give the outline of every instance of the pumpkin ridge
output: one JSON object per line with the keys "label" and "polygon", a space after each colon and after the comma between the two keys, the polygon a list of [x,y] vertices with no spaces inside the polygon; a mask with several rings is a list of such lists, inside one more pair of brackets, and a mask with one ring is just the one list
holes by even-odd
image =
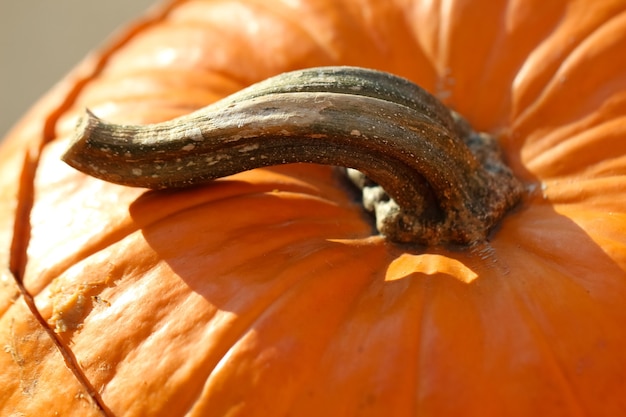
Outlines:
{"label": "pumpkin ridge", "polygon": [[34,182],[43,147],[56,138],[55,129],[57,123],[63,114],[69,109],[81,90],[103,70],[112,55],[138,33],[147,27],[164,18],[175,7],[178,2],[187,0],[170,0],[172,4],[166,5],[165,3],[160,7],[155,7],[151,16],[146,15],[145,20],[138,20],[123,31],[112,37],[108,44],[96,53],[86,58],[70,77],[75,77],[74,85],[65,92],[64,99],[48,112],[41,133],[42,139],[34,156],[26,154],[23,169],[21,173],[18,203],[19,207],[17,211],[18,215],[15,220],[15,228],[14,237],[11,243],[10,269],[20,283],[25,272],[28,257],[26,253],[30,236],[30,225],[29,216],[33,208],[35,191]]}
{"label": "pumpkin ridge", "polygon": [[[81,249],[71,253],[71,257],[65,257],[61,247],[61,252],[48,250],[45,246],[30,248],[31,255],[42,259],[47,266],[43,269],[38,265],[29,267],[26,272],[28,278],[24,283],[29,291],[34,294],[39,292],[48,282],[61,274],[74,263],[85,259],[97,253],[111,243],[121,240],[126,236],[142,228],[147,227],[172,215],[201,206],[208,206],[233,197],[240,198],[255,194],[259,195],[272,194],[278,191],[314,197],[327,202],[339,202],[340,206],[356,208],[337,184],[331,168],[309,165],[291,165],[280,168],[268,168],[240,174],[215,181],[206,188],[197,187],[182,191],[185,198],[180,199],[180,192],[162,191],[148,191],[114,186],[99,182],[88,181],[94,188],[87,199],[91,200],[105,194],[107,200],[115,193],[125,191],[125,197],[117,200],[129,206],[128,210],[120,209],[118,221],[96,229],[97,231],[74,243]],[[37,208],[31,218],[37,228],[48,220],[49,214]],[[59,188],[58,183],[45,183],[44,187]],[[66,221],[62,221],[56,231],[51,233],[60,233]],[[51,264],[45,260],[52,257],[57,260]],[[117,211],[115,207],[109,207],[108,212]],[[50,203],[58,202],[55,196]],[[79,219],[78,224],[88,220]],[[64,192],[73,193],[72,188]],[[42,172],[41,176],[46,177],[46,172]]]}
{"label": "pumpkin ridge", "polygon": [[[578,12],[586,16],[582,21],[587,21],[589,16],[595,17],[593,24],[579,25],[580,31],[575,38],[570,34],[567,42],[563,42],[562,51],[552,65],[548,62],[551,67],[551,71],[543,70],[542,74],[549,73],[538,90],[533,100],[517,106],[525,109],[513,115],[514,127],[529,124],[528,119],[536,118],[538,114],[541,114],[546,102],[557,100],[562,90],[577,91],[576,87],[562,88],[563,84],[569,82],[568,78],[571,74],[572,69],[580,71],[581,65],[576,63],[581,52],[588,48],[590,43],[604,31],[608,30],[607,26],[620,19],[624,19],[625,8],[623,5],[615,11],[603,13],[599,6],[595,13],[585,10]],[[568,121],[575,121],[590,115],[602,104],[598,104],[592,108],[586,108],[579,109],[575,105],[570,106],[578,112],[573,115],[566,115],[566,120],[561,120],[563,115],[558,119],[554,116],[549,120],[554,124],[561,125]],[[552,33],[550,38],[544,41],[540,48],[547,48],[549,43],[556,42],[561,30],[576,19],[572,16],[569,20],[566,14],[556,31]],[[537,48],[534,52],[535,54],[542,49]],[[615,40],[624,43],[621,39]],[[616,58],[613,54],[610,59]],[[593,5],[599,5],[599,1]],[[597,66],[601,68],[602,64]]]}
{"label": "pumpkin ridge", "polygon": [[577,392],[565,367],[558,359],[558,355],[551,346],[550,337],[546,335],[545,330],[538,324],[537,320],[515,293],[512,298],[519,310],[520,315],[524,317],[524,322],[528,324],[529,331],[532,335],[534,345],[539,347],[533,351],[539,351],[544,363],[553,372],[549,372],[552,380],[556,382],[557,389],[560,393],[559,398],[571,408],[567,414],[571,416],[590,416],[594,414],[585,409],[581,401],[579,392]]}
{"label": "pumpkin ridge", "polygon": [[[519,12],[520,2],[508,2],[503,6],[498,20],[493,22],[499,29],[493,37],[494,43],[490,45],[490,50],[486,57],[480,73],[473,81],[476,85],[504,90],[510,89],[500,103],[488,102],[495,97],[477,92],[471,108],[464,109],[464,114],[469,120],[480,119],[482,113],[479,109],[489,108],[498,115],[490,115],[491,121],[487,127],[480,124],[474,125],[474,128],[494,132],[498,129],[505,128],[513,117],[514,109],[514,104],[513,100],[515,80],[530,54],[537,49],[538,45],[554,32],[561,19],[552,15],[561,7],[557,2],[542,3],[541,10],[526,18],[533,20],[533,32],[524,30],[524,24],[517,22],[515,26],[510,27],[510,20],[515,20],[515,14]],[[507,35],[503,36],[498,32],[507,31]]]}
{"label": "pumpkin ridge", "polygon": [[[424,349],[420,342],[423,338],[429,308],[433,301],[431,295],[434,288],[426,283],[431,277],[418,272],[401,277],[394,277],[393,281],[389,281],[387,275],[392,264],[402,252],[384,242],[388,250],[388,257],[385,262],[386,270],[382,268],[383,276],[379,278],[374,277],[366,289],[352,305],[347,314],[347,318],[337,330],[334,345],[325,351],[322,363],[325,372],[332,372],[324,368],[330,368],[326,361],[332,362],[332,357],[340,351],[345,351],[341,342],[356,344],[359,348],[345,356],[363,357],[373,361],[380,360],[382,364],[393,366],[394,357],[399,357],[404,352],[410,352],[410,360],[404,367],[419,369],[424,358]],[[399,381],[400,387],[389,388],[381,381],[377,381],[377,390],[368,393],[360,391],[367,387],[367,382],[356,390],[361,394],[360,404],[353,401],[347,402],[347,409],[337,415],[359,415],[367,402],[374,402],[374,397],[397,396],[403,398],[403,402],[388,401],[393,404],[391,409],[386,405],[377,404],[383,415],[404,416],[420,415],[420,411],[412,400],[413,395],[418,395],[422,392],[421,388],[422,378],[411,378],[412,371],[405,369],[397,375],[387,376],[388,380]],[[410,331],[399,333],[407,336],[400,345],[390,341],[394,346],[389,348],[389,354],[378,352],[375,334],[385,333],[388,325]],[[411,312],[398,323],[393,310],[399,309],[398,305],[411,306]],[[387,319],[383,322],[373,323],[371,327],[363,324],[369,322],[371,314],[379,314]],[[348,386],[349,374],[344,370],[337,370],[347,379],[343,385],[340,379],[331,374],[331,380],[338,380],[338,385]],[[367,381],[366,375],[360,375],[358,364],[353,370],[363,381]],[[380,376],[373,372],[372,379],[385,378],[384,371]],[[381,357],[374,356],[370,358],[369,354],[385,355]],[[370,312],[370,302],[374,307]],[[352,361],[356,365],[358,360]]]}
{"label": "pumpkin ridge", "polygon": [[[593,112],[575,122],[552,130],[542,135],[541,139],[528,146],[524,156],[527,168],[537,173],[541,173],[544,180],[557,178],[587,176],[584,171],[591,169],[600,162],[615,159],[615,155],[623,155],[622,148],[623,144],[620,140],[626,118],[620,111],[626,111],[626,94],[621,97],[614,97],[604,102]],[[585,161],[569,168],[571,172],[563,172],[559,167],[570,158],[574,158],[578,161]],[[563,157],[563,150],[568,150],[567,157]]]}
{"label": "pumpkin ridge", "polygon": [[306,28],[302,19],[293,19],[296,15],[288,12],[284,13],[284,3],[279,4],[282,7],[276,7],[276,3],[271,3],[273,7],[269,7],[270,2],[259,0],[249,0],[244,3],[242,1],[242,5],[247,6],[251,3],[260,10],[264,10],[265,13],[278,17],[282,22],[288,22],[292,26],[312,40],[313,44],[317,46],[319,51],[323,51],[329,62],[336,62],[340,59],[338,53],[329,48],[328,43],[323,41],[315,32]]}
{"label": "pumpkin ridge", "polygon": [[[554,382],[556,393],[548,393],[562,400],[561,408],[567,403],[569,410],[566,415],[593,416],[592,406],[584,404],[581,388],[577,389],[576,380],[580,371],[573,366],[570,359],[563,351],[567,352],[567,348],[554,340],[558,339],[559,331],[549,327],[549,325],[558,326],[558,319],[562,320],[570,328],[561,331],[580,332],[579,323],[573,323],[567,318],[569,314],[567,306],[571,303],[566,300],[550,300],[556,305],[562,305],[558,312],[566,318],[554,318],[555,312],[531,311],[535,305],[534,294],[526,283],[507,280],[502,280],[503,284],[511,295],[510,299],[516,306],[522,321],[528,330],[529,338],[537,348],[532,350],[539,353],[541,362],[551,369],[549,374]],[[569,289],[568,293],[575,300],[574,292],[585,299],[585,305],[579,300],[576,304],[577,308],[582,310],[587,309],[589,315],[594,313],[599,316],[582,322],[587,326],[591,325],[598,333],[603,333],[603,323],[604,315],[593,308],[594,300],[590,295],[590,291],[580,282],[572,280],[573,275],[562,263],[553,262],[547,267],[552,270],[550,276],[558,282],[561,287],[565,286]],[[545,264],[545,255],[541,257],[534,248],[525,252],[530,258],[543,258]],[[544,294],[553,293],[554,288],[541,289],[543,298],[550,298]],[[591,343],[583,338],[581,344]],[[545,317],[540,317],[537,313],[543,313]],[[565,357],[567,360],[558,360]],[[596,330],[598,326],[601,330]]]}
{"label": "pumpkin ridge", "polygon": [[[210,393],[203,403],[198,403],[196,407],[212,415],[222,415],[221,404],[238,395],[238,390],[222,391],[222,387],[232,375],[228,370],[233,363],[233,358],[243,357],[242,361],[250,362],[260,360],[285,369],[289,377],[279,376],[283,381],[283,401],[276,403],[272,401],[270,392],[274,390],[275,384],[263,384],[263,394],[250,399],[250,404],[244,405],[247,410],[258,409],[265,409],[270,402],[279,408],[271,408],[274,415],[286,415],[287,411],[297,403],[301,382],[314,378],[315,370],[314,362],[321,359],[342,324],[341,318],[350,310],[350,303],[347,297],[354,297],[356,301],[360,296],[360,288],[370,285],[372,277],[361,277],[353,273],[354,267],[351,257],[346,255],[353,249],[347,246],[346,253],[334,249],[335,243],[316,248],[300,261],[313,267],[304,269],[308,272],[298,271],[296,265],[285,270],[280,274],[286,276],[299,275],[290,279],[291,283],[287,289],[282,291],[255,316],[246,329],[243,337],[231,346],[207,379],[206,388]],[[301,308],[305,317],[312,317],[315,313],[309,309],[318,303],[319,317],[329,315],[328,320],[321,320],[314,324],[307,320],[303,320],[301,329],[294,333],[293,337],[284,337],[280,334],[281,322],[290,320],[290,315],[283,312]],[[334,282],[338,288],[332,287],[337,291],[338,303],[321,303],[329,297],[333,299],[333,294],[317,271],[324,264],[328,268],[332,264],[333,276],[325,278]],[[300,351],[307,356],[306,365],[285,362],[280,352]],[[254,366],[243,367],[243,372],[250,372],[251,376],[245,385],[257,385],[258,376]],[[259,371],[274,379],[282,373],[274,371]],[[342,282],[341,277],[343,273],[350,273],[349,283]],[[311,300],[302,299],[304,294],[311,294]],[[316,336],[306,337],[300,333],[311,334]]]}
{"label": "pumpkin ridge", "polygon": [[[257,290],[248,286],[240,287],[243,292],[239,297],[230,297],[231,304],[225,305],[218,301],[222,296],[216,293],[206,295],[206,291],[197,291],[196,287],[193,290],[201,293],[201,295],[215,305],[220,307],[220,310],[237,312],[242,311],[249,315],[250,310],[244,307],[249,303],[256,311],[260,307],[259,301],[257,297],[262,294]],[[328,245],[321,249],[317,244],[307,245],[314,250],[314,254],[317,254],[315,258],[310,260],[312,265],[324,264],[320,259],[327,259],[329,254],[331,258],[341,256],[333,251],[333,245]],[[218,274],[223,277],[223,281],[229,281],[239,275],[246,273],[246,269],[250,271],[248,264],[252,263],[260,267],[267,264],[263,263],[256,263],[247,259],[243,262],[240,262],[237,266],[238,271]],[[284,274],[288,279],[291,274],[291,281],[297,282],[301,279],[298,272],[298,262],[293,262],[287,271],[283,270],[275,261],[268,264],[274,268],[279,268],[276,274]],[[218,358],[219,363],[229,356],[224,353],[217,354],[212,351],[210,356],[208,353],[204,364],[196,365],[204,368],[210,364],[205,362],[211,359]],[[228,340],[232,340],[236,341],[241,339],[240,333],[253,326],[252,322],[246,325],[237,335],[232,335],[228,336]],[[287,239],[282,246],[288,248],[295,253],[302,252],[298,250],[293,250],[293,246],[288,242],[294,239],[284,234],[280,236]],[[280,288],[272,288],[275,284],[272,283],[271,292],[278,296],[282,296],[285,291]],[[237,343],[225,342],[220,341],[218,347],[233,346]],[[212,254],[216,257],[221,258],[225,255],[219,251]],[[241,296],[246,296],[245,298],[250,299],[250,303],[241,302]],[[351,262],[350,257],[343,256],[339,259],[343,259],[347,262]],[[309,280],[315,280],[315,273],[311,271]],[[210,370],[203,371],[211,373],[216,365],[211,365]],[[275,298],[268,303],[264,303],[270,306],[275,302]],[[232,332],[236,326],[231,326],[228,332]],[[202,397],[202,388],[198,392],[198,396]],[[149,243],[152,240],[148,234],[147,239]],[[185,280],[185,273],[181,273],[181,277]],[[176,265],[172,264],[171,267],[177,270]],[[202,379],[199,379],[200,384],[204,384]],[[221,339],[225,336],[216,335]],[[226,244],[221,246],[226,247],[231,246]],[[209,409],[213,409],[214,406],[210,406]],[[266,311],[264,307],[261,311]],[[127,324],[132,328],[132,324]],[[205,386],[209,387],[208,382]],[[271,271],[267,271],[271,275]],[[256,322],[256,318],[254,318],[254,322]],[[219,272],[215,271],[216,275]],[[256,317],[260,314],[255,314]],[[113,380],[112,384],[116,383]],[[208,380],[208,378],[203,379]]]}
{"label": "pumpkin ridge", "polygon": [[[196,202],[192,205],[185,205],[185,207],[175,209],[159,217],[153,218],[148,222],[132,223],[120,229],[116,227],[113,232],[106,234],[100,236],[97,241],[90,241],[89,245],[85,245],[77,255],[71,259],[71,264],[67,265],[62,268],[58,268],[45,272],[48,274],[57,276],[62,274],[75,263],[79,263],[100,252],[110,246],[123,240],[128,236],[134,233],[154,227],[173,218],[202,209],[203,207],[215,205],[221,203],[232,203],[240,199],[254,199],[268,195],[271,195],[273,191],[272,187],[264,187],[253,192],[246,191],[240,194],[235,194],[218,199],[211,199],[210,201],[202,200]],[[337,205],[334,201],[319,196],[304,194],[312,201],[316,201],[324,204]],[[291,192],[295,196],[302,196],[301,191],[295,192],[286,191],[281,187],[281,197],[287,197]],[[306,219],[298,219],[304,221]]]}

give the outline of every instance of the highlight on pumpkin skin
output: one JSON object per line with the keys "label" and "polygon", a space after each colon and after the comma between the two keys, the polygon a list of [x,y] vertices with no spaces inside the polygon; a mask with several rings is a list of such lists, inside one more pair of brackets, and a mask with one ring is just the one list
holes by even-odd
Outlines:
{"label": "highlight on pumpkin skin", "polygon": [[282,74],[251,86],[222,100],[188,115],[162,123],[138,126],[109,124],[88,111],[77,127],[76,137],[63,157],[64,161],[78,170],[98,178],[122,185],[160,189],[192,186],[254,168],[300,162],[324,164],[352,168],[364,177],[349,176],[362,189],[365,208],[375,214],[378,230],[392,241],[433,246],[451,244],[470,245],[485,241],[488,233],[521,197],[522,187],[502,161],[496,140],[487,135],[474,133],[463,119],[451,112],[435,98],[408,80],[383,72],[353,67],[321,67]]}
{"label": "highlight on pumpkin skin", "polygon": [[422,274],[427,276],[438,275],[446,275],[452,277],[466,284],[470,284],[478,278],[478,273],[465,263],[458,260],[435,253],[429,253],[417,254],[403,253],[392,261],[385,273],[385,281],[392,281],[404,279],[414,273],[419,268]]}

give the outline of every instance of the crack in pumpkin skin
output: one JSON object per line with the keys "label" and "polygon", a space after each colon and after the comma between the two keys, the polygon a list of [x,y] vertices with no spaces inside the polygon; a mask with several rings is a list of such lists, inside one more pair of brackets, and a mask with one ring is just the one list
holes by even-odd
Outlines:
{"label": "crack in pumpkin skin", "polygon": [[[16,316],[21,327],[24,320],[37,322],[41,328],[32,332],[45,339],[37,342],[47,348],[59,351],[64,365],[71,370],[72,376],[83,389],[78,391],[74,397],[67,399],[67,404],[75,404],[63,411],[64,416],[78,413],[82,416],[95,412],[99,415],[110,415],[110,412],[77,363],[71,348],[65,344],[53,333],[39,311],[35,301],[38,291],[33,293],[24,284],[23,280],[27,272],[29,258],[27,252],[31,238],[30,231],[30,216],[36,194],[35,179],[38,166],[41,161],[41,154],[47,144],[55,139],[58,122],[69,109],[87,84],[93,81],[106,66],[109,59],[130,40],[150,26],[161,22],[182,1],[174,0],[157,7],[143,19],[138,19],[110,40],[106,47],[89,56],[39,102],[8,134],[2,145],[3,154],[19,159],[22,154],[23,160],[21,168],[13,171],[20,173],[19,180],[3,187],[2,202],[15,200],[16,204],[13,210],[2,207],[2,219],[13,219],[12,235],[8,237],[2,236],[0,254],[2,263],[7,262],[7,266],[21,294],[21,301],[31,312],[31,318]],[[60,368],[56,374],[38,371],[42,378],[33,381],[32,390],[28,390],[29,402],[42,397],[41,405],[33,404],[33,408],[43,407],[46,414],[57,407],[46,407],[47,402],[44,383],[51,384],[50,376],[54,377],[64,373]],[[42,353],[40,358],[51,357],[51,369],[59,362],[52,353]],[[27,143],[25,149],[20,149],[20,140]],[[80,402],[89,404],[90,410],[81,406]],[[30,373],[31,369],[28,365],[23,372]],[[38,414],[40,411],[30,411],[26,414]],[[2,232],[10,229],[2,225]],[[29,338],[25,340],[25,345],[31,343]],[[25,365],[15,362],[21,369]],[[8,381],[3,387],[10,387]],[[19,407],[13,410],[19,413]],[[7,174],[4,179],[10,179]],[[13,375],[7,371],[7,376]]]}

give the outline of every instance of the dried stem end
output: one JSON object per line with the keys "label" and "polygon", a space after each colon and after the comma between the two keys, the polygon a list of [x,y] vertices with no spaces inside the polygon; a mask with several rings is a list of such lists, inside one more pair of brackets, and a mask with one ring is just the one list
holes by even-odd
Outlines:
{"label": "dried stem end", "polygon": [[[457,210],[428,224],[421,215],[416,217],[414,208],[407,210],[401,206],[377,183],[360,171],[350,168],[345,168],[344,173],[351,183],[361,190],[363,208],[374,214],[377,229],[390,240],[401,243],[418,243],[430,246],[446,244],[457,244],[469,246],[486,241],[489,233],[499,222],[522,198],[524,187],[505,163],[497,141],[492,135],[474,132],[463,118],[456,113],[452,112],[458,135],[482,167],[476,171],[476,176],[481,178],[482,188],[468,190],[471,197],[466,206],[470,210]],[[427,211],[425,207],[421,212]]]}

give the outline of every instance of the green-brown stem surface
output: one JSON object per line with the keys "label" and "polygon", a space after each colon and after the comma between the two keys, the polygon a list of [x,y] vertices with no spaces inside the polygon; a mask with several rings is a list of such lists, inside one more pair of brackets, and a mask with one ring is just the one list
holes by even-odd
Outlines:
{"label": "green-brown stem surface", "polygon": [[365,206],[375,212],[379,231],[393,241],[432,245],[451,244],[471,244],[484,241],[489,231],[520,198],[523,187],[501,160],[496,141],[490,136],[472,132],[468,125],[425,91],[406,80],[386,73],[351,67],[324,67],[283,74],[252,86],[205,108],[180,118],[157,124],[138,126],[108,124],[88,112],[79,125],[75,139],[63,158],[70,165],[84,172],[107,181],[125,185],[160,189],[190,186],[258,167],[299,162],[318,163],[352,168],[364,174],[367,180],[356,176],[356,183],[362,183]]}

